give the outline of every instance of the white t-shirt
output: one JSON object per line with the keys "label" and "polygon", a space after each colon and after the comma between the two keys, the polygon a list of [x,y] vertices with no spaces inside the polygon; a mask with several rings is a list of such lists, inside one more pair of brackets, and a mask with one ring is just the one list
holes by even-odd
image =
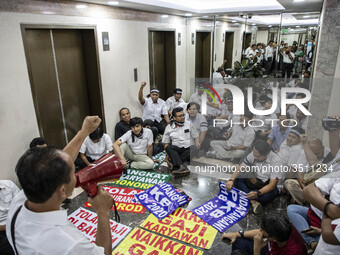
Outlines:
{"label": "white t-shirt", "polygon": [[79,152],[84,154],[94,160],[98,159],[105,154],[113,150],[113,144],[111,139],[109,135],[103,133],[103,137],[97,143],[93,143],[89,136],[87,137],[86,138],[81,147]]}
{"label": "white t-shirt", "polygon": [[166,101],[166,104],[168,108],[168,111],[172,111],[173,109],[177,107],[182,107],[179,105],[183,105],[183,103],[185,103],[183,99],[181,98],[180,97],[179,101],[176,101],[174,96],[169,97]]}
{"label": "white t-shirt", "polygon": [[0,180],[0,225],[6,225],[6,220],[8,211],[10,207],[12,201],[15,196],[20,190],[15,183],[9,180]]}
{"label": "white t-shirt", "polygon": [[[298,159],[300,155],[301,151],[303,151],[303,148],[301,143],[295,144],[297,145],[289,146],[287,144],[287,140],[285,139],[281,145],[278,154],[282,160],[282,164],[284,165],[291,166],[297,164],[298,166]],[[305,169],[305,166],[302,167]]]}
{"label": "white t-shirt", "polygon": [[147,150],[148,146],[153,144],[153,134],[151,130],[147,128],[143,128],[143,132],[142,136],[138,138],[139,137],[134,136],[134,143],[132,140],[132,130],[128,131],[121,137],[119,139],[122,143],[126,142],[129,146],[132,152],[137,155],[147,155]]}
{"label": "white t-shirt", "polygon": [[[329,195],[329,201],[333,202],[336,206],[340,207],[340,175],[338,171],[334,173],[328,174],[321,178],[315,181],[315,186],[320,190],[323,195]],[[340,245],[332,245],[328,244],[323,241],[322,236],[320,236],[319,242],[316,249],[314,253],[316,255],[328,255],[339,254]],[[333,232],[333,233],[340,243],[340,218],[339,218],[332,221],[332,224],[338,225]]]}
{"label": "white t-shirt", "polygon": [[150,119],[153,121],[156,120],[157,122],[161,122],[162,118],[162,115],[168,115],[168,108],[164,100],[158,98],[157,103],[154,103],[151,98],[150,96],[149,98],[145,98],[145,102],[143,106],[143,120]]}
{"label": "white t-shirt", "polygon": [[250,147],[255,138],[255,134],[254,129],[249,126],[248,126],[244,128],[239,125],[235,124],[237,125],[233,125],[232,130],[232,134],[229,140],[227,140],[227,145],[230,146],[238,146],[242,145],[248,147]]}
{"label": "white t-shirt", "polygon": [[269,57],[270,59],[270,57],[273,58],[273,47],[270,47],[269,45],[266,47],[265,58],[267,61]]}
{"label": "white t-shirt", "polygon": [[[90,242],[67,218],[67,211],[63,209],[49,212],[37,213],[29,210],[24,204],[27,199],[23,191],[20,191],[13,200],[8,214],[8,218],[6,223],[7,229],[11,230],[11,221],[13,216],[19,207],[19,206],[23,205],[19,213],[18,213],[15,225],[15,243],[19,254],[58,254],[69,255],[84,254],[91,255],[104,254],[104,248]],[[11,231],[6,231],[7,238],[11,245],[12,246]]]}
{"label": "white t-shirt", "polygon": [[[283,58],[283,63],[287,63],[289,64],[293,63],[295,58],[295,54],[292,52],[291,52],[288,54],[285,53],[287,52],[282,52]],[[290,54],[292,58],[292,61],[289,57]]]}

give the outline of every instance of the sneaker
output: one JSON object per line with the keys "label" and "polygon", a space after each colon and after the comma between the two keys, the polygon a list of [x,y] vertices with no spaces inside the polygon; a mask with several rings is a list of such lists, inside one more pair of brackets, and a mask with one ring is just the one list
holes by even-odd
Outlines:
{"label": "sneaker", "polygon": [[211,158],[216,158],[216,152],[214,151],[208,151],[206,157]]}
{"label": "sneaker", "polygon": [[263,210],[262,207],[262,205],[258,202],[254,200],[251,201],[253,213],[256,215],[260,214]]}
{"label": "sneaker", "polygon": [[190,175],[190,170],[188,168],[183,165],[181,165],[180,168],[172,171],[172,175],[175,177],[183,177],[189,175]]}

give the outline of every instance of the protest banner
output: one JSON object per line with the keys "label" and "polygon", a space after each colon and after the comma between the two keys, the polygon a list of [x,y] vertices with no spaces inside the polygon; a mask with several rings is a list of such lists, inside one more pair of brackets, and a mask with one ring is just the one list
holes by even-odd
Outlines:
{"label": "protest banner", "polygon": [[247,197],[245,192],[232,188],[229,192],[226,188],[225,184],[222,182],[219,183],[220,191],[217,197],[214,198],[192,210],[192,212],[220,232],[223,232],[239,221],[244,218],[248,211],[250,202]]}
{"label": "protest banner", "polygon": [[[78,208],[77,210],[68,216],[68,220],[76,226],[80,230],[82,234],[92,242],[95,242],[96,238],[97,228],[97,220],[98,222],[97,214],[86,209],[82,208]],[[112,249],[120,242],[124,239],[131,230],[131,228],[122,224],[116,222],[110,219],[110,226],[112,237]]]}
{"label": "protest banner", "polygon": [[128,187],[142,189],[147,189],[155,185],[161,184],[166,182],[170,180],[171,176],[170,174],[157,173],[153,172],[149,172],[141,170],[127,169],[127,174],[121,177],[121,179],[114,182],[113,183],[119,186],[123,186]]}
{"label": "protest banner", "polygon": [[124,240],[112,253],[114,255],[139,254],[138,255],[175,255],[199,255],[203,254],[203,251],[196,249],[166,238],[154,234],[145,230],[138,228],[134,228],[131,232]]}
{"label": "protest banner", "polygon": [[172,185],[168,183],[164,183],[159,185],[154,186],[143,192],[135,195],[136,199],[153,214],[159,219],[161,220],[163,219],[177,209],[178,207],[188,203],[189,199],[188,196],[180,194],[178,191],[176,191]]}
{"label": "protest banner", "polygon": [[166,156],[166,152],[164,151],[161,152],[152,157],[152,159],[157,160],[160,162],[155,162],[153,169],[154,170],[158,168],[165,160]]}
{"label": "protest banner", "polygon": [[141,225],[141,227],[154,232],[185,242],[198,247],[206,249],[210,249],[217,233],[217,230],[210,226],[205,222],[190,211],[180,208],[177,209],[177,210],[163,220],[158,220],[154,215],[150,215]]}
{"label": "protest banner", "polygon": [[[139,190],[126,188],[118,187],[102,186],[113,198],[116,204],[117,211],[129,212],[134,213],[138,213],[142,214],[145,212],[146,208],[139,203],[140,202],[134,200],[134,195],[145,191],[143,190]],[[92,207],[88,200],[84,205],[84,207]],[[110,209],[114,211],[114,206]]]}

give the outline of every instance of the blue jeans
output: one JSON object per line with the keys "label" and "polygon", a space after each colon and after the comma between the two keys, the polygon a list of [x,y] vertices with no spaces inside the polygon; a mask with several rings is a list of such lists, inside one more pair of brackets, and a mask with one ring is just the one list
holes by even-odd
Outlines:
{"label": "blue jeans", "polygon": [[[279,195],[279,191],[277,187],[276,187],[271,191],[269,192],[264,194],[260,197],[256,199],[254,199],[262,204],[267,204],[272,201]],[[248,193],[252,191],[258,191],[256,190],[250,190],[247,185],[246,183],[246,179],[244,175],[243,175],[236,179],[235,178],[234,184],[235,188],[236,188],[245,192],[246,193]]]}
{"label": "blue jeans", "polygon": [[[235,242],[232,245],[232,251],[239,250],[243,251],[247,254],[249,255],[253,255],[254,240],[253,239],[241,238],[237,238]],[[266,246],[261,249],[261,255],[266,255],[267,251],[267,246]]]}
{"label": "blue jeans", "polygon": [[301,233],[301,231],[310,228],[310,225],[307,214],[309,208],[303,206],[297,205],[293,205],[293,204],[288,206],[287,210],[287,214],[290,220],[295,227],[301,235],[306,243],[309,245],[313,242],[318,242],[320,237],[320,235],[309,235],[305,233]]}

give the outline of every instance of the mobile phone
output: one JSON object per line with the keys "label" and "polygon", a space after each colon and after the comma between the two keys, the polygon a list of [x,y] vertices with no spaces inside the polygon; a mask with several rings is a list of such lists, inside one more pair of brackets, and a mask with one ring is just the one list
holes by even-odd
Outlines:
{"label": "mobile phone", "polygon": [[224,242],[229,245],[231,244],[231,239],[227,237],[223,237],[222,240],[222,242]]}
{"label": "mobile phone", "polygon": [[308,228],[308,229],[303,230],[300,232],[304,233],[309,232],[313,230],[312,228]]}

